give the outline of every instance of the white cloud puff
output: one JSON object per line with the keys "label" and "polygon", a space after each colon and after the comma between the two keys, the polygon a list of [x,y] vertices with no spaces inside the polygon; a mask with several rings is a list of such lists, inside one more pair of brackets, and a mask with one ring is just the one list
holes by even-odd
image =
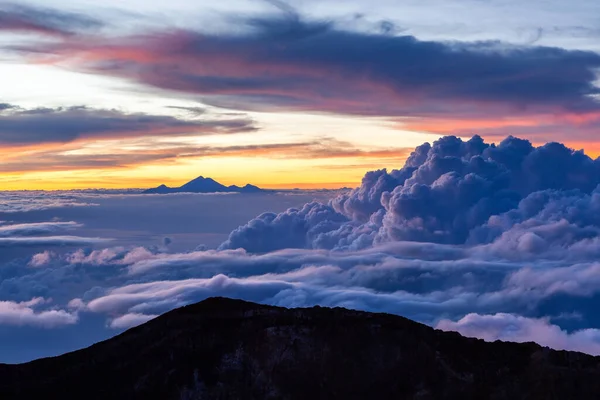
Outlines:
{"label": "white cloud puff", "polygon": [[554,349],[578,351],[594,355],[600,355],[600,329],[584,329],[569,333],[558,326],[550,323],[548,318],[528,318],[521,316],[503,313],[499,313],[491,315],[483,315],[471,313],[457,321],[441,320],[435,328],[448,331],[457,331],[465,336],[481,338],[487,341],[493,341],[497,340],[517,342],[534,342]]}
{"label": "white cloud puff", "polygon": [[47,302],[42,298],[35,298],[31,300],[23,302],[0,301],[0,325],[29,326],[37,326],[47,328],[52,328],[60,326],[75,324],[78,320],[78,315],[63,310],[57,309],[37,310],[37,308]]}

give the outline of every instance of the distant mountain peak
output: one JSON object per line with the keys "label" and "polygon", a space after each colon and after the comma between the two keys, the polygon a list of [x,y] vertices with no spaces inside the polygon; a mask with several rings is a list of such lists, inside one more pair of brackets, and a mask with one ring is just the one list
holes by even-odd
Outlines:
{"label": "distant mountain peak", "polygon": [[190,181],[187,184],[194,182],[207,182],[205,181],[212,182],[216,182],[215,180],[209,177],[205,177],[201,175]]}
{"label": "distant mountain peak", "polygon": [[247,183],[244,187],[235,186],[237,185],[226,186],[209,177],[205,177],[201,175],[179,187],[171,188],[163,184],[162,184],[157,187],[146,190],[142,193],[149,194],[183,193],[185,192],[192,193],[251,193],[262,192],[263,190],[256,186]]}

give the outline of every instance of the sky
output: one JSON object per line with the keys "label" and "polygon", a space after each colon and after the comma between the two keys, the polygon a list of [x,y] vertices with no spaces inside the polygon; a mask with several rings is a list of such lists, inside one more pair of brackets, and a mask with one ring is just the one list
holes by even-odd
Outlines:
{"label": "sky", "polygon": [[0,1],[0,150],[4,162],[0,170],[0,187],[6,190],[151,187],[161,183],[179,185],[200,174],[228,184],[252,184],[274,188],[352,187],[359,183],[365,170],[398,167],[418,144],[451,134],[466,138],[477,134],[494,143],[510,134],[528,139],[537,144],[558,140],[595,157],[600,151],[595,133],[598,122],[596,71],[600,63],[597,20],[599,5],[590,0],[562,1],[465,0],[389,1],[248,1],[216,2],[177,0],[157,4],[143,1],[29,0],[14,2]]}
{"label": "sky", "polygon": [[[598,1],[435,0],[423,1],[250,1],[212,2],[177,0],[155,4],[144,1],[40,1],[0,2],[0,268],[0,362],[21,362],[74,350],[108,338],[175,308],[214,296],[226,296],[281,306],[336,306],[401,315],[436,328],[490,340],[533,341],[548,347],[600,355],[600,263],[600,137]],[[201,174],[228,185],[248,183],[277,190],[254,193],[199,193],[143,194],[140,189],[164,184],[178,186]]]}

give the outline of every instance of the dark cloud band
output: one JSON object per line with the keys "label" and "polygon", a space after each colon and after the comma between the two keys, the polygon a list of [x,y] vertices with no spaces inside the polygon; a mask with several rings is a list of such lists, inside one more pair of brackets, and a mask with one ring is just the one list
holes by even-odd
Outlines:
{"label": "dark cloud band", "polygon": [[0,111],[0,145],[21,145],[47,143],[63,143],[85,138],[106,139],[151,136],[228,134],[233,133],[250,132],[256,130],[254,123],[251,119],[242,117],[223,119],[212,118],[192,119],[179,119],[172,116],[137,113],[127,113],[116,110],[96,109],[85,107],[51,108],[24,109],[14,106]]}

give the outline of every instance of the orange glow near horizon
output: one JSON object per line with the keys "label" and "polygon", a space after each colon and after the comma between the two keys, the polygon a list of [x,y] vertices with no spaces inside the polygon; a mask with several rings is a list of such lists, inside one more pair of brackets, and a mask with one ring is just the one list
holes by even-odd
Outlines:
{"label": "orange glow near horizon", "polygon": [[[583,149],[586,155],[593,159],[600,157],[600,143],[596,143],[574,142],[570,142],[566,141],[565,145],[575,150],[579,150]],[[533,143],[538,146],[544,143],[537,144],[539,143]]]}
{"label": "orange glow near horizon", "polygon": [[61,171],[31,171],[20,173],[0,173],[0,186],[2,190],[64,190],[98,188],[115,189],[156,187],[161,184],[177,187],[198,176],[210,177],[226,185],[242,185],[249,183],[265,188],[278,188],[285,189],[300,188],[307,189],[353,187],[358,185],[366,171],[374,168],[399,168],[405,159],[383,159],[375,163],[371,160],[363,160],[354,158],[344,159],[292,160],[252,157],[230,157],[208,158],[191,160],[163,165],[141,165],[125,168]]}
{"label": "orange glow near horizon", "polygon": [[[226,185],[242,185],[249,183],[265,188],[278,189],[289,189],[298,188],[307,189],[351,187],[358,186],[365,172],[375,169],[388,168],[401,168],[410,151],[400,152],[394,157],[383,152],[373,152],[366,155],[307,158],[293,158],[285,155],[251,150],[247,154],[234,152],[230,155],[162,160],[154,163],[117,167],[90,169],[74,169],[15,172],[0,172],[0,190],[65,190],[98,188],[115,189],[156,187],[161,184],[177,187],[198,176],[210,177]],[[594,158],[600,155],[600,143],[566,142],[568,146],[574,149],[585,149],[586,154]],[[27,158],[30,152],[35,153],[35,149],[29,147],[16,154],[10,154],[13,149],[0,149],[0,153],[9,154],[11,159]],[[544,144],[533,142],[537,146]]]}
{"label": "orange glow near horizon", "polygon": [[[0,190],[61,190],[97,188],[116,189],[156,187],[161,184],[177,187],[201,175],[212,178],[226,185],[243,185],[249,183],[265,188],[302,189],[357,187],[364,175],[368,170],[401,168],[414,147],[426,141],[432,142],[442,135],[435,131],[457,128],[472,132],[489,127],[529,126],[533,120],[519,119],[473,121],[467,120],[445,121],[433,119],[413,120],[404,124],[412,129],[416,127],[430,129],[424,132],[400,130],[396,121],[352,117],[265,113],[252,116],[261,122],[261,129],[250,134],[185,136],[174,134],[117,138],[112,135],[97,140],[81,139],[66,143],[55,143],[1,147],[0,152],[4,162],[0,166]],[[565,144],[574,149],[585,149],[586,154],[594,158],[600,155],[600,143],[567,140]],[[483,135],[487,142],[498,142],[500,137]],[[540,146],[543,142],[532,140],[534,145]]]}
{"label": "orange glow near horizon", "polygon": [[365,171],[360,170],[349,174],[351,179],[347,181],[332,181],[325,179],[318,179],[313,180],[309,177],[304,182],[297,179],[291,182],[284,180],[278,181],[240,177],[236,179],[222,178],[218,175],[205,173],[178,178],[168,179],[121,178],[117,177],[109,179],[100,177],[96,178],[92,176],[86,177],[80,176],[72,179],[58,175],[54,178],[46,177],[47,173],[41,173],[42,177],[37,178],[6,176],[0,175],[0,190],[47,190],[51,191],[56,190],[112,189],[146,188],[155,187],[161,184],[173,187],[178,187],[200,175],[212,178],[225,185],[235,185],[242,186],[248,183],[264,188],[273,189],[292,189],[296,188],[307,189],[332,189],[358,186]]}
{"label": "orange glow near horizon", "polygon": [[[248,94],[286,96],[286,87],[238,88],[234,91],[225,84],[196,94],[178,80],[167,82],[169,76],[153,72],[176,65],[185,73],[243,79],[272,74],[276,76],[299,74],[306,77],[331,80],[341,87],[347,86],[347,76],[318,64],[271,63],[256,58],[251,49],[240,48],[234,53],[208,51],[200,57],[186,51],[175,51],[195,44],[198,35],[189,36],[185,30],[172,30],[163,35],[122,36],[119,40],[88,41],[83,36],[53,47],[53,51],[35,53],[19,62],[0,64],[0,72],[4,79],[2,101],[25,108],[66,107],[82,104],[102,110],[121,109],[126,113],[168,116],[184,121],[223,120],[239,118],[251,120],[251,132],[224,133],[221,129],[191,125],[135,125],[135,129],[120,126],[102,133],[75,135],[75,139],[62,143],[23,144],[0,147],[0,190],[48,190],[102,188],[118,189],[155,187],[161,184],[177,187],[200,175],[210,177],[226,185],[250,183],[265,188],[333,188],[358,185],[367,170],[401,168],[413,148],[427,141],[431,142],[444,135],[455,135],[465,138],[478,133],[488,142],[498,142],[509,134],[530,139],[536,147],[551,139],[563,142],[572,149],[582,149],[593,158],[600,156],[600,142],[584,142],[580,138],[594,138],[600,114],[596,109],[577,112],[552,104],[520,108],[506,107],[503,102],[496,103],[457,98],[456,108],[439,107],[436,99],[420,113],[420,102],[427,100],[430,94],[408,87],[401,90],[367,74],[352,79],[352,91],[343,96],[327,96],[327,90],[315,97],[312,86],[298,85],[296,95],[312,100],[311,107],[290,104],[270,112],[222,108],[201,102],[202,95]],[[125,68],[118,73],[95,67],[105,61],[131,63],[145,68]],[[200,107],[206,116],[190,116],[182,110]],[[146,71],[147,75],[141,81],[135,72]],[[379,110],[377,105],[391,106],[390,110]],[[571,127],[577,134],[569,135]]]}
{"label": "orange glow near horizon", "polygon": [[168,135],[121,138],[84,139],[62,144],[0,148],[4,161],[0,166],[0,190],[64,190],[98,188],[115,189],[156,187],[161,184],[177,187],[201,175],[212,178],[225,185],[243,185],[249,183],[260,187],[276,189],[303,188],[307,189],[353,187],[359,185],[365,171],[384,168],[400,168],[415,146],[425,141],[435,140],[438,136],[407,132],[401,133],[392,125],[381,121],[335,116],[284,114],[253,114],[260,121],[261,130],[247,134],[186,136]]}

